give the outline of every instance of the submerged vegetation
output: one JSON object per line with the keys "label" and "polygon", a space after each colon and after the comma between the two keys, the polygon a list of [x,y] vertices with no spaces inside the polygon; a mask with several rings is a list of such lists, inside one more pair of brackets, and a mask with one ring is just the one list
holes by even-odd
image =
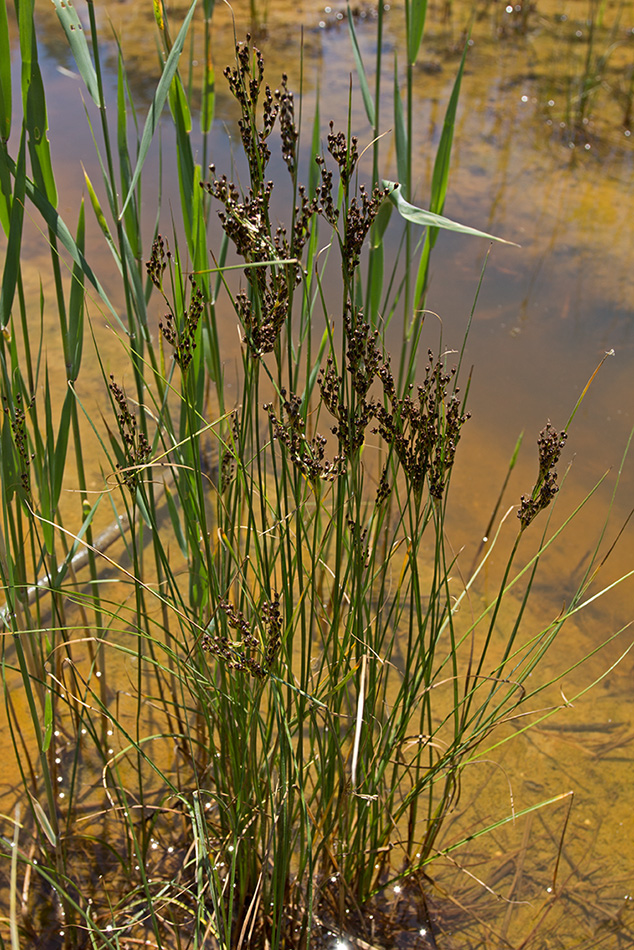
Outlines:
{"label": "submerged vegetation", "polygon": [[[539,467],[534,487],[502,518],[470,575],[464,578],[445,533],[454,461],[469,417],[463,340],[454,352],[440,336],[428,341],[422,311],[438,227],[478,234],[442,217],[464,57],[448,104],[427,212],[413,205],[411,78],[424,33],[426,4],[406,1],[407,48],[394,76],[394,122],[399,185],[384,179],[378,119],[380,69],[373,89],[349,18],[359,88],[373,136],[368,144],[316,117],[308,135],[286,78],[270,89],[261,53],[248,36],[224,76],[240,112],[241,157],[225,172],[206,166],[215,90],[211,57],[205,62],[200,113],[204,162],[195,162],[191,87],[178,68],[197,0],[172,38],[162,3],[154,3],[163,67],[142,133],[130,134],[138,118],[119,55],[116,106],[108,103],[93,3],[83,25],[69,0],[54,3],[94,112],[102,183],[84,177],[91,210],[118,272],[119,289],[107,292],[89,242],[83,201],[74,231],[60,215],[31,2],[16,2],[21,62],[22,118],[11,117],[10,23],[0,15],[0,217],[7,240],[1,299],[2,497],[0,572],[4,594],[2,672],[7,722],[21,778],[12,819],[4,816],[6,945],[79,948],[318,947],[323,935],[351,933],[380,947],[383,937],[361,912],[391,884],[422,883],[432,861],[465,843],[443,840],[444,820],[459,799],[464,769],[510,735],[497,727],[549,716],[557,704],[537,699],[568,671],[542,673],[540,663],[566,623],[594,597],[602,529],[575,594],[539,631],[523,623],[542,556],[559,540],[570,519],[549,528],[560,457],[578,402],[561,432],[548,423],[538,437]],[[151,236],[141,224],[144,163],[166,104],[174,127],[180,207],[158,215]],[[22,238],[26,208],[47,231],[55,300],[25,294]],[[506,553],[494,596],[465,608],[498,544]],[[389,272],[382,245],[392,216],[400,219],[405,260]],[[100,409],[82,394],[82,372],[93,357],[103,373]],[[53,365],[48,315],[56,313],[61,361]],[[401,321],[402,351],[387,352],[387,328]],[[214,4],[203,0],[201,27],[209,49]],[[279,189],[272,154],[280,145],[286,184]],[[510,819],[506,813],[467,835],[471,841]],[[533,531],[538,539],[522,562],[517,553]],[[237,320],[241,339],[235,348],[225,327]],[[117,340],[101,347],[104,321]],[[378,9],[377,49],[382,49],[382,9]]]}

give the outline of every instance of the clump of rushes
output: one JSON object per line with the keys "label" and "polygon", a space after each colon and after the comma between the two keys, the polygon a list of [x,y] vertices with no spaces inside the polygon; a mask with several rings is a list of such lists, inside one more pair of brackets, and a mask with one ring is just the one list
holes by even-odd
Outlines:
{"label": "clump of rushes", "polygon": [[[555,467],[566,435],[547,426],[541,436],[538,484],[520,507],[521,529],[492,599],[475,572],[463,586],[446,538],[450,475],[467,413],[446,353],[419,353],[419,325],[412,329],[412,298],[396,270],[383,281],[379,130],[376,122],[372,187],[357,187],[362,150],[355,138],[331,125],[308,192],[299,185],[294,101],[284,76],[278,91],[265,86],[263,56],[249,43],[238,45],[235,66],[224,73],[241,109],[240,136],[251,178],[245,191],[217,175],[198,189],[178,57],[182,45],[169,41],[164,4],[155,5],[166,56],[162,85],[174,118],[187,262],[158,235],[144,272],[141,262],[140,180],[120,206],[121,182],[108,172],[112,162],[100,154],[110,208],[94,207],[101,225],[110,213],[115,229],[129,328],[124,349],[135,388],[135,404],[113,377],[104,378],[119,426],[105,457],[143,517],[116,520],[114,535],[125,532],[128,596],[91,562],[89,591],[51,515],[62,487],[69,430],[77,451],[81,523],[92,553],[90,504],[73,389],[69,388],[56,436],[48,398],[45,426],[25,404],[37,387],[41,348],[0,340],[0,390],[6,395],[2,434],[0,581],[8,600],[42,574],[42,551],[51,562],[31,610],[2,612],[14,635],[1,638],[7,721],[20,762],[35,851],[25,837],[29,826],[16,818],[0,830],[12,893],[32,891],[16,917],[16,941],[42,943],[42,920],[63,921],[65,948],[184,944],[224,950],[322,946],[320,928],[394,947],[387,885],[411,875],[424,888],[428,864],[445,845],[439,837],[467,766],[501,744],[494,728],[531,712],[524,704],[555,681],[535,674],[562,624],[585,605],[595,554],[577,591],[541,636],[522,622],[544,540],[529,574],[510,571],[525,528],[557,491]],[[246,276],[237,295],[220,274],[214,292],[208,284],[206,219],[209,198],[219,201],[225,235],[218,270],[223,272],[225,244],[233,245]],[[245,346],[233,389],[224,388],[221,330],[211,301],[225,290],[241,321]],[[271,223],[272,184],[266,179],[275,129],[294,193],[286,229]],[[75,353],[83,327],[82,271],[78,262],[68,309],[59,273],[60,335]],[[127,84],[121,63],[116,137],[110,133],[105,97],[99,108],[107,150],[130,168],[126,115]],[[402,371],[393,375],[382,332],[398,308],[404,301]],[[150,460],[150,440],[157,460],[172,473],[160,491],[141,473]],[[400,169],[411,164],[413,101],[408,93]],[[149,331],[148,297],[157,292],[162,320],[158,346]],[[458,98],[453,96],[438,152],[445,167]],[[16,161],[14,212],[25,195],[24,162]],[[35,450],[29,507],[45,515],[34,519],[19,494],[28,488],[30,446]],[[93,8],[89,3],[95,67],[100,54]],[[82,212],[74,261],[85,261]],[[521,577],[527,578],[517,604],[506,594]],[[30,708],[32,732],[23,735],[20,708]],[[93,62],[76,63],[91,91]],[[23,686],[29,703],[14,707],[16,682]],[[334,314],[326,281],[341,291]],[[376,229],[367,258],[361,250],[373,222]],[[164,347],[175,352],[168,374],[164,371]],[[34,326],[25,311],[12,330]],[[414,387],[414,367],[426,364],[421,384]],[[379,442],[382,466],[375,473],[372,453]],[[57,11],[74,33],[67,3]],[[32,79],[31,60],[23,62],[23,84]],[[55,578],[51,611],[43,602]],[[409,40],[408,69],[418,47]],[[96,821],[78,820],[88,806]],[[469,827],[469,842],[486,829]],[[201,291],[184,276],[196,272]],[[213,97],[211,69],[204,86]]]}
{"label": "clump of rushes", "polygon": [[520,507],[517,512],[522,531],[529,526],[539,512],[547,508],[558,491],[556,466],[567,439],[566,431],[557,432],[549,421],[541,431],[537,441],[539,456],[539,471],[537,480],[530,496],[521,495]]}
{"label": "clump of rushes", "polygon": [[128,487],[133,495],[138,485],[138,470],[147,463],[151,456],[151,447],[145,434],[138,429],[136,417],[130,410],[124,391],[115,381],[111,374],[109,388],[117,409],[117,419],[125,448],[125,462],[117,464],[117,469],[121,474],[123,483]]}

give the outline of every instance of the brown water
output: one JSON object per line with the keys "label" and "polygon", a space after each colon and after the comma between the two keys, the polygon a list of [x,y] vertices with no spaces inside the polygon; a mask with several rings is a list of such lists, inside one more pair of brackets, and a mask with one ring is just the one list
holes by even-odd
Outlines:
{"label": "brown water", "polygon": [[[467,360],[475,365],[470,400],[473,417],[465,432],[454,475],[451,541],[469,567],[487,523],[518,434],[525,430],[525,443],[504,504],[510,507],[534,482],[536,435],[548,418],[560,428],[604,352],[614,349],[588,394],[570,432],[565,458],[574,461],[555,518],[563,519],[607,469],[617,470],[634,418],[633,371],[634,153],[625,103],[634,62],[634,2],[603,4],[604,25],[593,38],[598,52],[614,46],[586,112],[581,115],[574,85],[586,59],[589,4],[580,0],[539,0],[509,14],[502,3],[430,3],[423,61],[414,81],[421,100],[417,112],[418,200],[425,205],[435,147],[470,13],[477,10],[456,131],[446,215],[520,243],[523,248],[493,247],[468,346]],[[447,866],[437,876],[451,899],[471,909],[442,924],[450,947],[518,946],[540,924],[528,947],[626,947],[634,936],[634,837],[632,660],[628,657],[590,693],[548,726],[497,750],[468,772],[461,802],[443,843],[465,835],[465,822],[480,824],[571,789],[576,791],[554,889],[566,884],[563,894],[553,897],[553,878],[570,799],[498,831],[453,855],[459,867]],[[259,6],[253,30],[265,54],[270,80],[287,71],[291,88],[299,88],[300,26],[304,27],[303,101],[309,117],[320,89],[322,117],[346,123],[350,72],[354,70],[346,24],[336,4],[271,2]],[[80,157],[95,180],[99,175],[76,81],[65,73],[71,62],[51,4],[37,0],[44,41],[41,55],[62,216],[74,223],[80,195]],[[484,241],[441,234],[434,257],[428,306],[442,318],[444,344],[459,346],[488,246]],[[614,484],[613,473],[572,528],[566,547],[550,557],[528,624],[552,618],[574,589],[583,556],[591,549]],[[156,79],[156,56],[151,5],[131,1],[97,10],[106,36],[108,15],[120,36],[135,97],[148,102]],[[552,653],[552,671],[571,664],[633,618],[633,587],[630,581],[581,614]],[[235,112],[219,74],[232,55],[232,28],[227,9],[218,3],[215,14],[214,56],[218,78],[217,114],[210,151],[219,169],[229,167],[228,136],[236,139]],[[600,676],[632,640],[629,632],[566,679],[563,689],[570,696]],[[402,10],[395,3],[386,14],[386,101],[381,125],[391,127],[390,83],[394,52],[403,49]],[[634,567],[634,537],[629,526],[602,572],[599,588]],[[606,551],[632,506],[633,464],[626,465],[605,547]],[[32,236],[26,293],[38,295],[40,274],[49,272],[46,247]],[[375,27],[373,9],[362,7],[356,22],[362,53],[370,64]],[[96,315],[99,348],[108,368],[117,362],[120,343]],[[82,370],[81,396],[96,406],[103,397],[101,373]],[[370,138],[359,95],[353,101],[353,126],[364,145]],[[116,274],[102,253],[104,285],[115,287]],[[156,212],[152,194],[145,194],[148,235]],[[240,32],[249,25],[247,4],[236,4]],[[388,135],[385,150],[385,177],[394,177]],[[437,323],[429,318],[429,344],[438,343]],[[111,87],[116,83],[116,49],[113,43]],[[93,250],[102,246],[94,227],[89,235]],[[94,488],[101,487],[101,472],[93,472]],[[172,3],[172,16],[188,5]],[[194,57],[201,39],[194,33]]]}

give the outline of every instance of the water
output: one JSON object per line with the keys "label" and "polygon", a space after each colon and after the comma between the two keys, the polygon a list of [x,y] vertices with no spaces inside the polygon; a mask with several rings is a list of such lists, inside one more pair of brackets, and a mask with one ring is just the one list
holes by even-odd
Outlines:
{"label": "water", "polygon": [[[522,244],[521,248],[493,246],[465,359],[474,366],[470,400],[471,411],[455,469],[450,541],[469,567],[485,529],[519,432],[525,431],[524,446],[504,499],[504,510],[535,482],[537,433],[549,418],[560,429],[604,353],[613,350],[587,395],[571,429],[564,459],[573,463],[554,518],[560,523],[608,469],[613,471],[572,527],[566,547],[550,557],[530,623],[553,617],[570,594],[598,530],[634,419],[631,381],[634,362],[632,259],[634,248],[634,153],[626,114],[627,82],[634,64],[634,3],[606,4],[592,38],[594,87],[582,102],[579,83],[588,57],[588,4],[543,0],[507,13],[502,3],[430,5],[423,58],[414,80],[421,99],[416,121],[417,201],[426,204],[433,156],[470,12],[478,10],[462,89],[446,215]],[[568,677],[562,686],[566,699],[597,679],[599,685],[549,725],[499,749],[467,771],[462,797],[444,837],[445,846],[465,834],[465,822],[478,826],[574,789],[574,805],[568,818],[569,799],[490,834],[451,856],[459,867],[445,866],[439,878],[451,897],[471,910],[439,921],[449,940],[469,940],[469,947],[497,945],[490,933],[518,941],[536,929],[533,946],[624,946],[633,925],[631,897],[634,869],[631,800],[632,749],[631,658],[600,678],[632,640],[629,631]],[[350,72],[354,71],[347,28],[339,7],[313,3],[272,2],[258,11],[254,34],[265,54],[269,80],[286,70],[291,89],[300,87],[299,28],[304,25],[303,106],[311,117],[318,89],[323,117],[346,123]],[[41,53],[62,215],[74,222],[82,187],[80,157],[95,181],[99,175],[76,81],[65,72],[72,66],[51,5],[37,2],[45,45]],[[488,245],[485,241],[441,233],[434,256],[428,305],[441,319],[444,345],[460,345]],[[552,673],[589,653],[632,618],[630,582],[596,603],[572,623],[551,657]],[[157,74],[151,5],[121,3],[107,10],[121,36],[131,85],[139,102],[149,102]],[[228,169],[237,115],[219,74],[232,57],[232,28],[226,8],[217,5],[214,45],[218,95],[210,152],[219,169]],[[395,4],[386,14],[386,71],[383,128],[391,127],[390,78],[393,54],[403,49],[402,11]],[[601,573],[598,589],[634,567],[634,541],[629,524]],[[627,462],[604,545],[606,553],[629,513],[633,488],[632,465]],[[373,62],[373,10],[368,6],[355,21],[365,63]],[[47,248],[32,234],[29,293],[36,294]],[[116,365],[119,346],[103,321],[96,320],[99,346],[107,364]],[[98,368],[82,372],[83,397],[97,406],[103,385]],[[352,102],[353,127],[364,146],[370,138],[359,94]],[[147,234],[151,229],[156,205],[146,193]],[[103,283],[115,285],[115,269],[104,259]],[[385,177],[394,177],[394,153],[387,145]],[[430,345],[438,343],[438,322],[427,318]],[[109,90],[116,86],[116,48],[113,43]],[[228,360],[239,352],[236,335],[229,335]],[[163,182],[175,181],[174,169],[166,169]],[[156,156],[147,167],[159,178]],[[88,242],[101,246],[94,228]],[[605,65],[600,54],[614,47]]]}

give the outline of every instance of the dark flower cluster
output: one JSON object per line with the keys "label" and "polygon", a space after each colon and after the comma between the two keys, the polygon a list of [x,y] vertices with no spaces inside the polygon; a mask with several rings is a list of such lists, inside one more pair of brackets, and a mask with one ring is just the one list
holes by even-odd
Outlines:
{"label": "dark flower cluster", "polygon": [[29,471],[30,465],[35,456],[30,450],[26,424],[26,413],[33,404],[33,399],[25,406],[21,393],[16,394],[12,412],[8,399],[3,395],[3,410],[9,421],[14,443],[20,460],[20,481],[25,492],[30,494],[30,486]]}
{"label": "dark flower cluster", "polygon": [[[208,632],[203,636],[202,645],[205,650],[223,659],[230,669],[251,674],[254,678],[263,679],[269,673],[280,647],[282,623],[278,596],[276,592],[272,601],[263,603],[262,614],[266,630],[263,641],[254,633],[244,614],[228,601],[221,601],[218,608],[225,614],[228,627],[238,632],[238,639],[234,641],[225,635],[211,636]],[[264,653],[262,663],[256,658]]]}
{"label": "dark flower cluster", "polygon": [[166,258],[170,259],[171,253],[168,248],[166,252],[164,239],[159,233],[156,239],[153,243],[150,259],[146,262],[146,269],[151,281],[157,289],[163,292],[163,276],[166,266]]}
{"label": "dark flower cluster", "polygon": [[[367,193],[365,186],[361,185],[359,189],[359,196],[354,196],[347,207],[344,225],[344,233],[341,237],[342,262],[345,274],[349,277],[358,265],[363,244],[373,222],[388,192],[375,185],[371,195]],[[340,179],[347,194],[350,181],[358,160],[358,145],[356,137],[351,137],[349,144],[344,132],[335,133],[332,121],[328,138],[328,149],[338,165]],[[339,214],[333,196],[333,174],[328,169],[323,156],[317,156],[315,160],[320,168],[321,183],[316,192],[316,210],[336,229]]]}
{"label": "dark flower cluster", "polygon": [[455,387],[449,392],[449,385],[455,377],[456,369],[445,373],[441,359],[433,363],[433,353],[428,351],[429,360],[424,382],[418,386],[414,398],[409,393],[401,398],[397,395],[392,374],[387,361],[383,363],[379,371],[385,398],[384,404],[376,407],[377,426],[373,431],[380,434],[395,453],[415,493],[420,494],[427,480],[432,498],[442,499],[463,426],[471,414],[463,412],[458,396],[459,390]]}
{"label": "dark flower cluster", "polygon": [[281,407],[281,419],[277,418],[272,404],[267,404],[263,407],[268,413],[274,438],[286,447],[290,460],[310,481],[315,482],[320,480],[333,481],[345,471],[345,458],[336,455],[332,462],[325,459],[326,438],[318,434],[309,440],[305,433],[305,421],[301,412],[301,399],[292,393],[287,396],[286,390],[282,389],[281,394],[283,401]]}
{"label": "dark flower cluster", "polygon": [[[308,200],[304,187],[298,188],[300,203],[295,209],[295,221],[290,243],[285,227],[279,227],[271,234],[269,207],[273,185],[269,182],[261,190],[254,192],[252,188],[242,201],[235,184],[223,176],[206,184],[207,191],[223,204],[225,210],[219,216],[224,230],[235,246],[237,253],[249,264],[262,265],[246,268],[245,275],[253,290],[252,294],[240,293],[236,300],[237,311],[245,331],[244,340],[255,357],[271,352],[288,315],[290,289],[301,281],[302,271],[298,259],[309,235],[309,222],[316,209],[316,200]],[[283,265],[266,263],[279,260],[292,261]],[[212,165],[209,170],[214,174],[215,170]]]}
{"label": "dark flower cluster", "polygon": [[391,487],[388,478],[388,464],[386,463],[382,469],[376,494],[376,506],[383,504],[389,497],[391,493]]}
{"label": "dark flower cluster", "polygon": [[151,456],[151,447],[144,433],[138,430],[136,418],[130,410],[123,389],[114,381],[114,377],[110,376],[109,388],[117,408],[117,419],[125,447],[126,465],[117,465],[117,469],[121,472],[123,482],[134,495],[138,484],[138,468],[146,464]]}
{"label": "dark flower cluster", "polygon": [[296,171],[298,132],[295,124],[294,101],[293,93],[288,90],[287,84],[288,78],[284,73],[282,77],[281,88],[274,93],[279,106],[279,114],[280,132],[282,144],[282,155],[291,175],[294,176]]}
{"label": "dark flower cluster", "polygon": [[377,185],[369,196],[362,184],[359,188],[360,200],[355,196],[350,203],[346,216],[344,239],[344,250],[343,259],[350,274],[358,266],[362,247],[369,230],[388,192]]}
{"label": "dark flower cluster", "polygon": [[330,121],[330,131],[327,137],[328,150],[339,167],[341,180],[345,189],[351,180],[359,158],[358,149],[358,137],[352,136],[349,143],[345,134],[340,131],[335,133],[334,128],[334,122]]}
{"label": "dark flower cluster", "polygon": [[334,202],[333,195],[333,173],[328,169],[322,156],[316,156],[315,161],[320,170],[321,180],[321,184],[316,191],[316,211],[328,221],[332,227],[336,227],[339,215],[339,211]]}
{"label": "dark flower cluster", "polygon": [[239,43],[236,47],[236,67],[227,66],[224,71],[231,92],[241,107],[242,117],[238,123],[243,145],[253,181],[260,176],[270,160],[270,150],[266,143],[276,121],[278,110],[269,86],[265,85],[263,95],[263,128],[258,131],[255,125],[255,118],[264,80],[264,64],[261,52],[257,48],[249,46],[251,37],[247,34],[246,43]]}
{"label": "dark flower cluster", "polygon": [[182,329],[177,326],[172,312],[166,314],[163,321],[159,322],[159,329],[165,339],[174,349],[174,357],[183,372],[187,370],[192,360],[196,346],[196,334],[204,306],[203,294],[196,285],[192,277],[189,278],[192,285],[192,294],[189,308],[183,311]]}
{"label": "dark flower cluster", "polygon": [[529,497],[522,495],[518,514],[522,531],[531,523],[539,512],[549,506],[559,488],[557,484],[557,475],[555,468],[567,439],[567,433],[563,431],[558,433],[549,421],[541,431],[537,441],[539,456],[539,474],[533,490]]}
{"label": "dark flower cluster", "polygon": [[[389,359],[379,347],[379,334],[363,321],[361,311],[357,311],[354,323],[348,310],[344,317],[347,342],[347,369],[354,394],[354,400],[345,400],[343,378],[336,373],[332,359],[328,360],[318,379],[322,400],[337,422],[331,431],[338,436],[345,457],[349,458],[364,444],[367,425],[376,419],[376,427],[371,430],[381,435],[396,455],[415,492],[420,493],[428,479],[430,495],[438,499],[442,498],[463,425],[470,413],[463,413],[456,386],[449,390],[457,370],[445,372],[441,360],[434,362],[431,350],[424,382],[418,387],[415,398],[408,393],[402,399],[397,394]],[[382,503],[389,495],[390,489],[386,466],[382,472],[377,493],[377,504]],[[375,379],[379,381],[384,396],[382,404],[368,395]]]}
{"label": "dark flower cluster", "polygon": [[337,375],[332,358],[328,359],[326,369],[321,371],[318,379],[322,400],[338,422],[331,430],[339,439],[344,455],[349,459],[363,445],[367,426],[377,412],[374,402],[367,399],[369,391],[382,366],[383,356],[377,345],[378,331],[372,332],[369,324],[363,321],[361,309],[356,312],[354,321],[349,306],[343,316],[347,342],[347,368],[355,395],[352,405],[346,405],[343,396],[343,378]]}
{"label": "dark flower cluster", "polygon": [[[247,34],[246,43],[238,43],[236,49],[236,67],[227,66],[224,71],[231,92],[240,105],[242,117],[238,123],[245,153],[248,159],[252,182],[260,181],[270,159],[271,153],[267,143],[279,116],[283,158],[292,176],[296,172],[298,132],[295,124],[294,99],[287,86],[287,75],[283,74],[280,88],[272,92],[268,84],[264,84],[264,62],[260,50],[250,46],[251,36]],[[262,127],[257,129],[255,120],[260,99],[262,99]]]}

